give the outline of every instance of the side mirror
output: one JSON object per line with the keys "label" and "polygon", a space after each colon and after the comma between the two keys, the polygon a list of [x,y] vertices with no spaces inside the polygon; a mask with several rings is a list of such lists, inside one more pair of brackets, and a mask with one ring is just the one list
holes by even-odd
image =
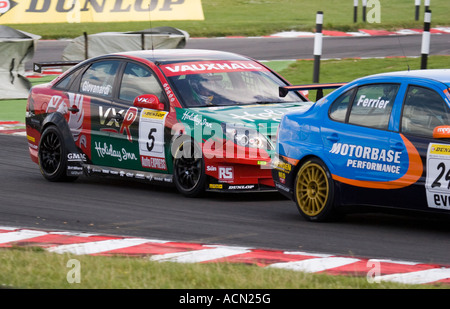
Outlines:
{"label": "side mirror", "polygon": [[438,126],[434,128],[433,133],[433,138],[438,139],[446,138],[450,138],[450,126]]}
{"label": "side mirror", "polygon": [[152,94],[146,94],[138,96],[134,99],[133,105],[137,107],[152,109],[157,110],[164,110],[164,104],[160,102],[157,96]]}

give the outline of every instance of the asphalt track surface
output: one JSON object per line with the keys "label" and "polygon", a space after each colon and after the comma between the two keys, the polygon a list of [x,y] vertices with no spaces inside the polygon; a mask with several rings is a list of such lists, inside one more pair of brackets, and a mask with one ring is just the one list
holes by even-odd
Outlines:
{"label": "asphalt track surface", "polygon": [[277,193],[245,194],[208,194],[204,197],[193,199],[183,197],[173,188],[103,177],[83,177],[72,183],[50,183],[41,176],[37,165],[32,163],[27,152],[26,138],[22,136],[0,135],[0,188],[0,226],[32,228],[43,230],[58,230],[150,238],[171,241],[180,241],[207,244],[216,244],[317,253],[325,253],[359,257],[388,259],[450,265],[450,218],[392,214],[351,214],[339,222],[318,224],[304,221],[298,213],[293,203]]}
{"label": "asphalt track surface", "polygon": [[[61,230],[151,238],[164,240],[254,247],[265,249],[274,249],[336,254],[427,263],[450,264],[450,219],[409,214],[366,213],[349,215],[339,222],[319,224],[306,222],[299,215],[292,201],[286,199],[277,193],[247,194],[208,194],[202,198],[191,199],[180,196],[173,187],[154,186],[138,182],[99,177],[82,177],[74,183],[50,183],[43,179],[37,166],[30,160],[25,136],[0,135],[0,223],[4,226],[34,228],[42,230]],[[197,48],[204,44],[209,46],[204,48],[220,49],[220,43],[232,50],[244,42],[237,43],[242,39],[224,39],[215,45],[211,39],[200,39],[193,44]],[[268,50],[259,50],[247,42],[242,53],[254,48],[255,55],[250,56],[260,59],[272,58]],[[443,41],[440,53],[448,54],[450,35],[438,37]],[[56,53],[58,48],[46,43],[60,44],[62,42],[46,41],[45,47]],[[286,39],[295,45],[312,44],[300,39]],[[301,59],[300,54],[285,53],[284,59]],[[393,40],[398,38],[383,37],[378,43]],[[394,49],[386,50],[386,55],[395,56]],[[358,38],[349,38],[347,42],[363,42]],[[350,54],[342,53],[342,57],[354,57]],[[274,43],[279,50],[287,50]],[[412,35],[401,39],[410,40]],[[42,44],[37,50],[43,51]],[[38,53],[35,58],[43,57]]]}
{"label": "asphalt track surface", "polygon": [[[314,38],[284,38],[262,37],[260,38],[193,38],[188,41],[185,48],[212,49],[233,52],[249,56],[258,60],[283,60],[310,59],[314,58],[313,54]],[[420,57],[422,35],[398,35],[396,36],[358,37],[323,37],[322,58],[385,57]],[[70,43],[65,40],[56,41],[52,40],[48,41],[38,41],[36,54],[33,60],[34,62],[55,61],[60,61],[63,50]],[[450,34],[432,34],[430,41],[430,55],[450,55]],[[31,61],[26,67],[31,70]]]}

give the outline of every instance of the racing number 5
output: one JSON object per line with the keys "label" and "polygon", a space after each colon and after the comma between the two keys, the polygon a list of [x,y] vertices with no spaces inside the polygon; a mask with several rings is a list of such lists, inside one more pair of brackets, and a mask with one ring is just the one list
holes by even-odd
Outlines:
{"label": "racing number 5", "polygon": [[[153,150],[155,143],[155,137],[152,135],[157,132],[157,129],[155,128],[151,128],[149,133],[148,136],[149,142],[146,143],[147,149],[147,150],[151,152]],[[151,144],[148,143],[150,142]]]}

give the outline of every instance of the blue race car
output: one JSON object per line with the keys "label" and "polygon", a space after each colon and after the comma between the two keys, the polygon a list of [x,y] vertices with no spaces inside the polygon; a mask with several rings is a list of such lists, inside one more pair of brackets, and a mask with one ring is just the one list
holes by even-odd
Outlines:
{"label": "blue race car", "polygon": [[[301,215],[309,221],[326,221],[341,213],[348,206],[360,209],[365,205],[433,212],[450,213],[450,70],[420,70],[379,74],[357,79],[341,87],[319,100],[307,110],[287,113],[281,120],[277,136],[277,155],[273,162],[272,176],[279,192],[294,200]],[[280,88],[280,96],[290,91],[302,89],[301,87],[289,86]]]}

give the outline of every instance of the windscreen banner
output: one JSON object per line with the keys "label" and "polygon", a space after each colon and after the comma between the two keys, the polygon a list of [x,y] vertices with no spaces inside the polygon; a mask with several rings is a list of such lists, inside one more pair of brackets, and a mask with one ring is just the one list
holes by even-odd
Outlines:
{"label": "windscreen banner", "polygon": [[154,21],[187,20],[204,20],[201,0],[0,0],[0,24],[18,24],[41,23],[76,23],[99,22]]}

